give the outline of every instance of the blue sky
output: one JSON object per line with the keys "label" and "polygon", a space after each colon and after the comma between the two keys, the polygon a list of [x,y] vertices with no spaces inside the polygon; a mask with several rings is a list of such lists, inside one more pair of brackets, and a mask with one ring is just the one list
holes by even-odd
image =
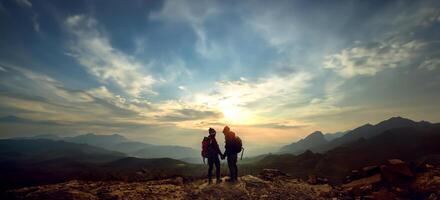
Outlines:
{"label": "blue sky", "polygon": [[440,3],[436,1],[199,1],[56,1],[5,0],[0,2],[0,29],[2,38],[0,42],[0,97],[1,137],[8,137],[49,133],[69,135],[91,132],[106,134],[119,133],[131,138],[151,143],[180,145],[197,147],[202,136],[210,126],[220,129],[227,123],[257,152],[294,141],[315,130],[330,132],[347,130],[365,123],[374,123],[393,116],[401,116],[419,120],[439,121],[440,101],[440,33]]}

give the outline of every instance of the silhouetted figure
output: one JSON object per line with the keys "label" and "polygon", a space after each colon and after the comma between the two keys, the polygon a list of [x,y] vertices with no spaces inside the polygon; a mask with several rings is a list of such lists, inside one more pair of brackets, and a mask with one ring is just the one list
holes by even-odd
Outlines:
{"label": "silhouetted figure", "polygon": [[237,161],[238,153],[243,150],[242,149],[242,142],[240,138],[236,136],[234,132],[230,131],[230,128],[227,126],[225,126],[223,132],[225,136],[225,150],[224,154],[222,157],[223,160],[226,156],[230,173],[230,180],[228,181],[234,182],[238,180],[238,172]]}
{"label": "silhouetted figure", "polygon": [[208,170],[208,183],[211,184],[212,182],[212,171],[215,164],[216,172],[216,179],[217,183],[221,183],[220,174],[220,163],[219,154],[222,158],[224,156],[223,155],[220,150],[217,142],[215,137],[216,133],[216,132],[213,128],[209,128],[209,136],[204,138],[203,142],[202,143],[202,156],[207,158],[209,167]]}

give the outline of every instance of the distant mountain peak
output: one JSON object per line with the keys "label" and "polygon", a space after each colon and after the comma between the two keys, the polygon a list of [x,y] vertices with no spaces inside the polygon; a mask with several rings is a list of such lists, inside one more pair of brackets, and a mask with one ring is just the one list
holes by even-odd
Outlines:
{"label": "distant mountain peak", "polygon": [[305,151],[309,149],[312,149],[317,146],[322,145],[328,142],[324,135],[321,131],[317,131],[313,132],[303,139],[300,140],[296,142],[285,146],[281,148],[281,152],[296,153],[300,153]]}
{"label": "distant mountain peak", "polygon": [[399,116],[395,116],[397,117],[392,117],[388,119],[383,121],[384,122],[414,122],[413,120]]}
{"label": "distant mountain peak", "polygon": [[357,128],[371,127],[375,126],[369,123],[367,123]]}
{"label": "distant mountain peak", "polygon": [[77,137],[100,137],[111,138],[109,137],[114,138],[118,138],[126,140],[126,138],[122,135],[114,133],[116,134],[101,134],[91,133],[87,133],[85,134],[84,134],[76,136]]}
{"label": "distant mountain peak", "polygon": [[316,131],[312,132],[309,136],[313,136],[312,135],[316,136],[323,135],[321,136],[325,135],[320,131]]}
{"label": "distant mountain peak", "polygon": [[392,117],[377,124],[375,125],[378,126],[409,126],[414,124],[418,122],[416,122],[410,119],[405,118],[398,116],[396,117]]}
{"label": "distant mountain peak", "polygon": [[314,132],[313,132],[306,137],[307,138],[301,139],[304,140],[326,140],[323,133],[320,131],[316,131]]}

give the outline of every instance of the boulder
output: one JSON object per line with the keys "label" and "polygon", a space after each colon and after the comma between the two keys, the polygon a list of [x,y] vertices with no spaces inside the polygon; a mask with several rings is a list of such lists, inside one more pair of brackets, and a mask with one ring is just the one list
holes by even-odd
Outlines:
{"label": "boulder", "polygon": [[388,160],[387,164],[383,165],[381,165],[380,169],[381,173],[385,180],[389,182],[399,182],[406,179],[414,177],[414,175],[406,163],[401,160],[397,159],[390,159],[392,160]]}
{"label": "boulder", "polygon": [[287,174],[277,169],[264,169],[260,172],[259,177],[265,180],[272,180],[278,177],[286,177],[287,175]]}
{"label": "boulder", "polygon": [[349,188],[347,191],[354,196],[364,196],[371,193],[373,189],[373,186],[371,185],[363,185],[365,186],[357,187]]}
{"label": "boulder", "polygon": [[261,179],[257,177],[250,175],[245,175],[247,176],[242,176],[240,179],[240,181],[244,183],[246,187],[260,188],[265,187],[268,185],[268,182]]}
{"label": "boulder", "polygon": [[368,177],[356,180],[346,184],[342,185],[342,187],[346,190],[350,190],[350,188],[361,188],[361,187],[370,185],[373,186],[381,182],[382,179],[380,174],[375,174],[375,175]]}
{"label": "boulder", "polygon": [[362,168],[362,173],[364,177],[366,177],[371,176],[375,174],[380,173],[380,167],[376,165],[372,166],[367,166]]}
{"label": "boulder", "polygon": [[432,169],[432,170],[425,172],[417,174],[417,175],[411,185],[411,189],[414,190],[415,193],[422,194],[437,193],[437,195],[440,195],[440,169]]}

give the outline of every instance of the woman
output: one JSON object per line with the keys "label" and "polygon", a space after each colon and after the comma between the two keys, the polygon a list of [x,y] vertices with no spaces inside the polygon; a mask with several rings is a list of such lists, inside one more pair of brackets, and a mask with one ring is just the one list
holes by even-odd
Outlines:
{"label": "woman", "polygon": [[217,142],[215,137],[216,133],[216,132],[213,128],[209,128],[209,133],[208,140],[209,138],[208,151],[208,156],[207,156],[209,168],[208,171],[208,183],[211,184],[212,182],[212,172],[214,164],[216,168],[216,182],[219,183],[221,182],[220,175],[220,163],[219,154],[222,158],[223,156],[223,155],[220,150]]}

